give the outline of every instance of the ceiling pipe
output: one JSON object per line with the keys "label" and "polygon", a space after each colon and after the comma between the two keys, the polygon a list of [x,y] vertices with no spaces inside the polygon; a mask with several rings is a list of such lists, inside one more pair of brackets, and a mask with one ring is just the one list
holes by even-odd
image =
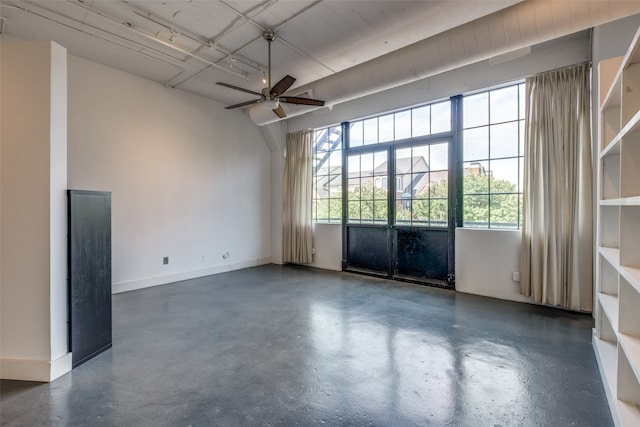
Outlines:
{"label": "ceiling pipe", "polygon": [[126,28],[127,30],[156,43],[183,54],[187,57],[194,58],[208,65],[235,75],[245,79],[247,79],[247,73],[237,70],[233,70],[201,56],[193,52],[191,52],[176,45],[165,41],[153,35],[148,34],[125,22],[120,21],[105,12],[99,11],[78,1],[71,0],[67,0],[68,3],[80,8],[118,26]]}
{"label": "ceiling pipe", "polygon": [[[162,83],[164,86],[168,86],[169,82],[181,76],[185,71],[185,69],[167,60],[155,57],[140,50],[145,49],[160,55],[170,57],[164,53],[124,38],[119,35],[96,27],[85,23],[81,23],[76,20],[54,12],[47,9],[42,9],[50,14],[58,17],[65,18],[77,24],[81,24],[82,28],[88,28],[107,35],[119,40],[126,42],[138,47],[136,48],[118,43],[112,40],[91,32],[78,28],[49,16],[15,5],[0,4],[0,8],[7,8],[22,11],[20,12],[31,14],[40,18],[80,33],[86,36],[95,38],[104,42],[120,48],[128,50],[133,53],[174,68],[178,70],[177,74]],[[169,57],[172,59],[182,62],[179,58]],[[0,17],[6,23],[8,19]]]}
{"label": "ceiling pipe", "polygon": [[[573,1],[569,0],[527,0],[500,11],[436,35],[403,48],[292,90],[291,96],[312,90],[315,98],[324,100],[327,106],[331,106],[409,83],[438,74],[594,27],[640,12],[640,1],[600,0]],[[249,109],[249,115],[255,124],[261,126],[281,120],[272,113],[257,105]],[[288,118],[311,111],[311,108],[287,113]]]}

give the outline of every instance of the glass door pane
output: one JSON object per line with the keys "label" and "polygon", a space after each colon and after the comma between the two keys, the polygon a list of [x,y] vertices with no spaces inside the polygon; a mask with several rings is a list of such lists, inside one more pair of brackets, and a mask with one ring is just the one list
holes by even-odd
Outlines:
{"label": "glass door pane", "polygon": [[395,204],[396,209],[395,220],[396,225],[441,227],[446,228],[448,224],[448,141],[415,146],[396,150],[396,163],[395,167],[396,179]]}
{"label": "glass door pane", "polygon": [[387,150],[361,154],[349,155],[347,159],[347,193],[347,217],[348,223],[357,224],[377,224],[386,225],[388,221],[388,173]]}

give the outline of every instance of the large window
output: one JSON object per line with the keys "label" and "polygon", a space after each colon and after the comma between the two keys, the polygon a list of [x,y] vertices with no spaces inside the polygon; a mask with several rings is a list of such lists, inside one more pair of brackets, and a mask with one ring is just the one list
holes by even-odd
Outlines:
{"label": "large window", "polygon": [[[453,161],[462,173],[461,190],[462,226],[467,227],[514,229],[521,228],[525,87],[524,82],[504,87],[348,123],[348,150],[354,153],[348,155],[346,180],[347,220],[352,223],[381,223],[387,220],[389,191],[396,191],[390,197],[395,209],[395,224],[415,226],[446,227],[449,213],[449,192],[448,171]],[[340,222],[342,218],[342,172],[343,142],[341,125],[315,130],[314,151],[314,185],[313,218],[315,222]],[[456,130],[461,136],[460,157],[455,160],[449,158],[447,138],[453,138]],[[389,168],[387,156],[378,151],[377,144],[394,147],[394,169]],[[452,114],[456,103],[462,110],[462,123],[453,122],[458,128],[452,129]],[[394,181],[389,182],[389,169],[395,170]]]}
{"label": "large window", "polygon": [[313,185],[313,204],[312,209],[314,222],[341,222],[342,218],[342,133],[340,125],[316,130],[314,134]]}
{"label": "large window", "polygon": [[451,101],[447,101],[426,105],[367,119],[351,122],[349,134],[349,147],[351,148],[418,137],[451,131]]}
{"label": "large window", "polygon": [[521,227],[523,148],[524,134],[524,83],[463,97],[463,140],[462,159],[463,181],[463,226],[468,227],[499,228],[516,229]]}

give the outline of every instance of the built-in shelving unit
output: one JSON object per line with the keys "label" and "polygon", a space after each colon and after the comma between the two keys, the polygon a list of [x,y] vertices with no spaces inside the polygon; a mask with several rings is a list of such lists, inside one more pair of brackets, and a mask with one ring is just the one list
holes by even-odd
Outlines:
{"label": "built-in shelving unit", "polygon": [[596,289],[597,295],[595,309],[596,326],[594,330],[593,344],[614,421],[619,426],[640,426],[640,27],[625,56],[602,61],[599,65],[600,97],[598,179]]}

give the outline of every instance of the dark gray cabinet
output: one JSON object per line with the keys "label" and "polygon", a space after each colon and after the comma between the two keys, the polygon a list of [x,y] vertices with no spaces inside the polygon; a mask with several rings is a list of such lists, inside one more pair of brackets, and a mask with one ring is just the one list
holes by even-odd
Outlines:
{"label": "dark gray cabinet", "polygon": [[112,294],[111,271],[111,192],[105,192],[78,190],[68,190],[68,263],[69,285],[69,346],[72,353],[72,366],[76,367],[112,346]]}

